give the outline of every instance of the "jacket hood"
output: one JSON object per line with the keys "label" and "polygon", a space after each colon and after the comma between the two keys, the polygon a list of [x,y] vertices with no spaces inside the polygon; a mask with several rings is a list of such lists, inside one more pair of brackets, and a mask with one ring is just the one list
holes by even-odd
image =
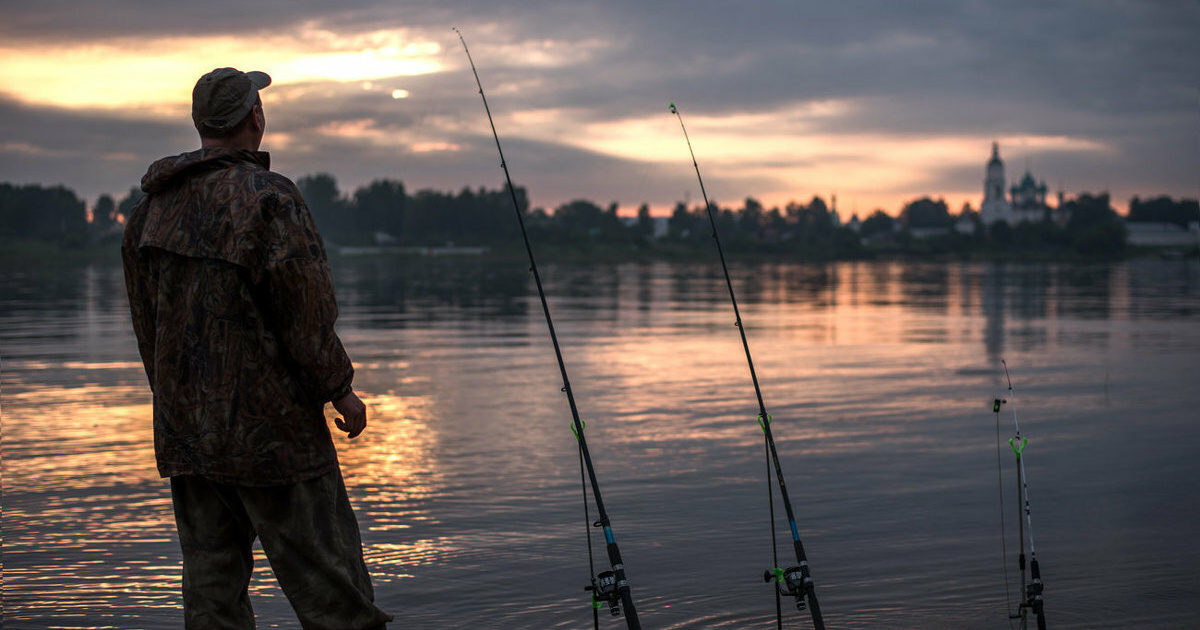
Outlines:
{"label": "jacket hood", "polygon": [[237,164],[247,162],[259,165],[269,171],[270,163],[269,153],[262,151],[253,151],[242,149],[208,148],[163,158],[156,161],[150,166],[141,180],[141,190],[148,194],[156,193],[170,186],[177,178],[193,176],[212,171],[228,168]]}

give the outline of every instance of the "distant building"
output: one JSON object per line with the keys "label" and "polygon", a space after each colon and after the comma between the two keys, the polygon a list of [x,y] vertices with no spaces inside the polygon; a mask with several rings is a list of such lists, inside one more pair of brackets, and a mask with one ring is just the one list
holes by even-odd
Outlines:
{"label": "distant building", "polygon": [[[652,232],[651,237],[656,240],[660,240],[666,237],[668,233],[669,223],[669,217],[657,217],[650,217],[652,228]],[[620,217],[621,222],[628,228],[634,228],[638,226],[639,222],[638,217]]]}
{"label": "distant building", "polygon": [[1011,211],[1011,207],[1005,196],[1006,179],[1003,161],[999,157],[997,142],[993,142],[993,148],[992,155],[986,166],[986,175],[984,183],[985,196],[980,209],[980,215],[985,226],[1000,221],[1007,221]]}
{"label": "distant building", "polygon": [[1176,223],[1160,222],[1149,222],[1127,221],[1125,225],[1128,231],[1127,241],[1130,245],[1150,247],[1200,247],[1200,222],[1191,222],[1186,230]]}
{"label": "distant building", "polygon": [[974,234],[976,230],[976,226],[970,215],[966,212],[963,212],[956,221],[953,227],[956,232],[969,236]]}
{"label": "distant building", "polygon": [[921,239],[925,239],[948,234],[952,231],[952,227],[941,226],[935,227],[910,227],[909,232],[914,238]]}
{"label": "distant building", "polygon": [[1031,173],[1027,170],[1020,182],[1010,188],[1011,200],[1010,204],[1011,210],[1010,223],[1031,222],[1038,222],[1048,218],[1048,207],[1046,203],[1047,185],[1043,182],[1039,183],[1035,181]]}
{"label": "distant building", "polygon": [[998,143],[994,141],[992,155],[987,164],[984,185],[984,199],[980,209],[980,218],[985,225],[1001,222],[1012,224],[1028,221],[1032,222],[1041,221],[1050,216],[1050,210],[1046,203],[1047,185],[1043,182],[1036,182],[1028,169],[1020,182],[1008,188],[1009,196],[1005,195],[1006,181],[1004,164],[999,155]]}

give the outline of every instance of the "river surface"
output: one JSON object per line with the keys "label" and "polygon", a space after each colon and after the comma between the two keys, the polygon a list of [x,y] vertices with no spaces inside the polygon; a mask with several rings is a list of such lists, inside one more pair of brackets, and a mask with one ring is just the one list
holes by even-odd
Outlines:
{"label": "river surface", "polygon": [[[1117,264],[874,263],[734,265],[732,275],[792,503],[828,628],[1010,628],[1020,582],[1017,479],[1011,448],[1014,404],[1023,437],[1033,538],[1045,585],[1046,613],[1050,628],[1200,628],[1200,265],[1195,261],[1144,260]],[[342,314],[338,328],[357,367],[356,386],[369,406],[371,424],[360,439],[335,438],[380,603],[397,617],[393,628],[592,628],[586,524],[576,441],[549,335],[526,264],[479,260],[339,258],[332,263]],[[775,628],[775,597],[761,574],[773,565],[766,462],[755,394],[719,265],[690,263],[544,265],[541,271],[602,492],[644,628]],[[120,267],[103,265],[0,270],[3,450],[3,616],[6,629],[181,628],[179,553],[167,484],[153,467],[150,396],[132,337]],[[260,629],[299,627],[260,552],[251,591]],[[780,566],[792,565],[791,539],[775,489]],[[784,601],[784,627],[812,628],[811,619]],[[596,566],[607,565],[600,529],[592,529]],[[602,628],[626,627],[603,611]],[[1008,391],[1001,360],[1011,371],[1015,401]],[[1008,399],[999,416],[991,411],[994,398]]]}

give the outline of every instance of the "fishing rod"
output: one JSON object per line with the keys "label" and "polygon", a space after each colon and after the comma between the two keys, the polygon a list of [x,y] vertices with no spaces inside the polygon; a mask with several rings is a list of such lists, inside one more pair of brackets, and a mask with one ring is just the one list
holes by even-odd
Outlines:
{"label": "fishing rod", "polygon": [[[563,382],[562,390],[566,395],[572,416],[572,430],[577,440],[579,454],[589,480],[598,515],[592,526],[602,528],[607,545],[607,553],[612,570],[595,575],[589,531],[588,544],[591,583],[585,590],[592,592],[593,622],[598,629],[599,624],[597,609],[606,601],[613,616],[619,616],[623,610],[628,629],[637,630],[641,628],[622,559],[603,502],[599,485],[584,433],[584,424],[581,420],[575,401],[543,286],[513,184],[478,73],[462,33],[454,27],[468,58],[491,128],[521,232],[552,343]],[[586,510],[586,492],[585,488],[585,520],[589,519]]]}
{"label": "fishing rod", "polygon": [[[735,316],[735,325],[739,330],[759,408],[758,423],[764,433],[765,451],[769,454],[768,475],[773,555],[773,568],[764,572],[764,581],[776,583],[777,626],[782,629],[782,613],[779,606],[780,596],[794,597],[798,611],[809,609],[816,630],[824,630],[824,623],[804,547],[799,535],[793,508],[790,500],[771,429],[772,417],[766,410],[728,268],[721,244],[715,218],[682,117],[675,104],[671,103],[668,108],[679,120],[697,176],[712,230],[712,235],[719,255]],[[770,491],[769,470],[772,464],[791,532],[797,565],[783,569],[779,568],[778,555],[775,546],[776,537],[773,495]]]}
{"label": "fishing rod", "polygon": [[[1018,612],[1009,614],[1009,619],[1020,619],[1020,628],[1027,628],[1027,615],[1030,610],[1034,613],[1038,630],[1046,630],[1043,595],[1044,589],[1034,543],[1030,500],[1023,454],[1028,442],[1027,438],[1022,437],[1017,417],[1015,395],[1011,379],[1005,360],[1000,359],[1008,382],[1008,400],[998,398],[993,401],[993,412],[999,417],[1001,406],[1008,402],[1011,406],[1015,436],[1008,441],[1015,456],[1017,465],[1019,539],[1020,543],[1018,562],[1021,578],[1021,587],[1024,597],[1018,608]],[[1029,560],[1028,566],[1030,581],[1026,583],[1026,557],[1025,552],[1026,526],[1028,526]],[[1007,594],[1007,569],[1006,571],[1006,598]],[[1024,521],[1019,517],[1023,511]]]}

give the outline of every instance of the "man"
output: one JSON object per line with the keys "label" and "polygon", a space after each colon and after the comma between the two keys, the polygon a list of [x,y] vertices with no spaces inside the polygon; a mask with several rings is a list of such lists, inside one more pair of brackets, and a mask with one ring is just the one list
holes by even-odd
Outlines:
{"label": "man", "polygon": [[131,211],[122,246],[126,283],[138,346],[152,391],[155,451],[159,474],[169,478],[183,559],[183,597],[186,628],[199,630],[255,628],[247,587],[252,571],[252,542],[259,538],[275,574],[305,630],[360,630],[382,627],[392,617],[375,606],[373,588],[363,559],[359,530],[347,496],[323,409],[328,401],[345,417],[334,422],[353,439],[367,427],[366,408],[352,389],[353,367],[334,329],[337,309],[322,240],[298,190],[290,180],[269,170],[269,154],[259,151],[266,124],[258,91],[271,83],[267,74],[220,67],[200,78],[193,91],[192,117],[203,148],[154,162],[141,181],[145,196]]}

